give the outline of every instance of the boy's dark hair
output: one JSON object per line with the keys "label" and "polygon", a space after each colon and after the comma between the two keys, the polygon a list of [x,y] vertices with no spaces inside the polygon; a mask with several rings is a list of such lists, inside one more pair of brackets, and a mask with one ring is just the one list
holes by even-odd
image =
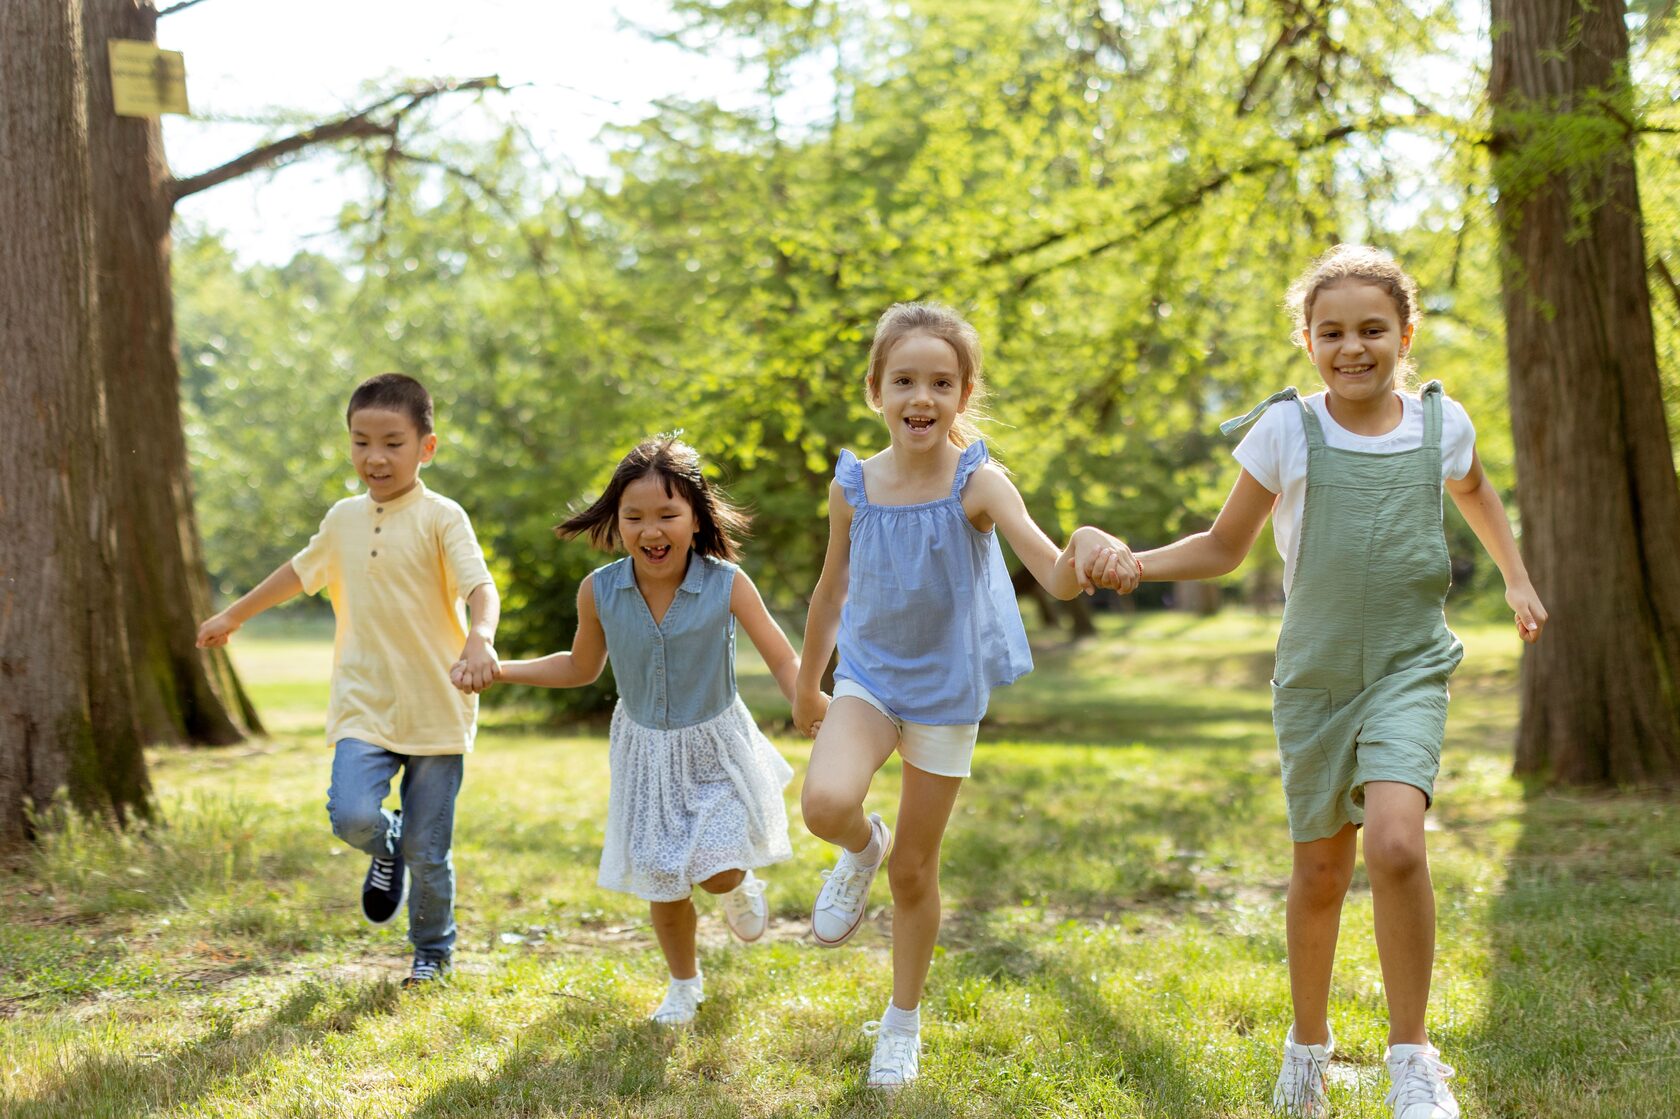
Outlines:
{"label": "boy's dark hair", "polygon": [[622,494],[631,483],[651,474],[659,477],[668,496],[679,496],[690,504],[696,516],[697,530],[692,546],[698,554],[734,561],[739,557],[738,538],[746,534],[751,517],[706,480],[698,452],[672,434],[662,434],[641,442],[623,458],[614,471],[605,491],[584,509],[576,512],[553,530],[564,539],[586,534],[593,544],[604,551],[615,551],[620,542],[617,519]]}
{"label": "boy's dark hair", "polygon": [[417,379],[402,373],[391,372],[377,375],[362,382],[352,393],[346,412],[347,428],[355,412],[365,409],[376,409],[402,412],[410,418],[422,436],[433,433],[433,404],[429,392]]}

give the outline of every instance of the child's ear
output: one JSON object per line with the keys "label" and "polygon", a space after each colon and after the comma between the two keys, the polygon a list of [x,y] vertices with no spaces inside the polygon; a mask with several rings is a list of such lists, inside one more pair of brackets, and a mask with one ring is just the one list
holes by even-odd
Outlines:
{"label": "child's ear", "polygon": [[1400,348],[1400,355],[1405,356],[1408,352],[1414,336],[1415,328],[1415,323],[1409,323],[1402,329],[1402,334]]}
{"label": "child's ear", "polygon": [[1311,332],[1310,327],[1303,327],[1301,332],[1302,342],[1309,359],[1313,359],[1313,350]]}
{"label": "child's ear", "polygon": [[957,412],[960,414],[966,412],[973,389],[973,383],[969,381],[963,388]]}
{"label": "child's ear", "polygon": [[438,441],[435,433],[428,433],[421,439],[419,462],[429,464],[435,453]]}

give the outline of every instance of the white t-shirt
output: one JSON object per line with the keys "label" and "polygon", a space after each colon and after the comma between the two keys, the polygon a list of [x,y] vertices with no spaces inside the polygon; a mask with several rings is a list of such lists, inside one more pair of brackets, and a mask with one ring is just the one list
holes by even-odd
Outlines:
{"label": "white t-shirt", "polygon": [[[1284,562],[1284,592],[1289,594],[1298,553],[1299,533],[1307,485],[1308,445],[1299,407],[1293,400],[1282,400],[1269,407],[1233,452],[1235,458],[1263,487],[1280,496],[1272,514],[1274,539]],[[1400,394],[1405,411],[1399,424],[1389,432],[1374,436],[1355,435],[1335,423],[1327,409],[1325,391],[1301,398],[1314,410],[1328,446],[1367,453],[1398,453],[1422,447],[1424,435],[1423,405],[1416,395]],[[1469,472],[1475,447],[1475,429],[1463,407],[1442,393],[1442,439],[1443,479],[1460,480]]]}

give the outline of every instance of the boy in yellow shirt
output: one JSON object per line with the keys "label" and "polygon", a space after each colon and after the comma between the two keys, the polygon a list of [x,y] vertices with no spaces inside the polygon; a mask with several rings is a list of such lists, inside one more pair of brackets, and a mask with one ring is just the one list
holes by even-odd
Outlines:
{"label": "boy in yellow shirt", "polygon": [[[426,489],[418,475],[436,451],[432,400],[420,381],[389,372],[364,381],[352,394],[346,414],[351,460],[367,493],[335,503],[306,547],[231,606],[203,623],[198,634],[199,647],[222,646],[246,620],[299,594],[328,589],[336,618],[334,662],[326,735],[335,752],[327,809],[335,835],[372,857],[362,888],[362,913],[374,924],[387,924],[402,906],[407,869],[412,971],[403,986],[418,986],[446,972],[456,936],[453,908],[455,881],[451,853],[455,801],[476,729],[477,696],[498,674],[494,640],[500,602],[469,519],[458,504]],[[386,810],[382,804],[401,769],[400,810]],[[452,685],[449,672],[457,660],[463,662],[464,691]],[[463,599],[470,610],[470,631],[461,609]]]}

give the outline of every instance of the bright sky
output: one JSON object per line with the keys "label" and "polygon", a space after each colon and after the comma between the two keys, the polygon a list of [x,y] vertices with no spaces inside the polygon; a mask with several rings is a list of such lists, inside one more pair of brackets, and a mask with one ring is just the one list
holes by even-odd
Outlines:
{"label": "bright sky", "polygon": [[[406,80],[498,74],[506,84],[531,85],[495,100],[497,113],[517,115],[547,157],[587,174],[604,171],[607,156],[598,136],[605,125],[643,119],[657,98],[680,93],[738,103],[751,97],[754,80],[729,57],[703,57],[650,39],[634,27],[666,28],[672,21],[662,0],[269,0],[207,0],[159,21],[159,46],[184,52],[193,118],[164,117],[165,143],[173,172],[184,176],[212,167],[290,129],[243,122],[293,111],[326,120],[374,100],[373,89],[394,89]],[[340,176],[336,159],[331,154],[223,184],[182,201],[179,218],[222,231],[244,259],[283,262],[303,248],[330,249],[335,216],[353,185]],[[470,136],[484,127],[470,109],[443,108],[438,115]]]}

